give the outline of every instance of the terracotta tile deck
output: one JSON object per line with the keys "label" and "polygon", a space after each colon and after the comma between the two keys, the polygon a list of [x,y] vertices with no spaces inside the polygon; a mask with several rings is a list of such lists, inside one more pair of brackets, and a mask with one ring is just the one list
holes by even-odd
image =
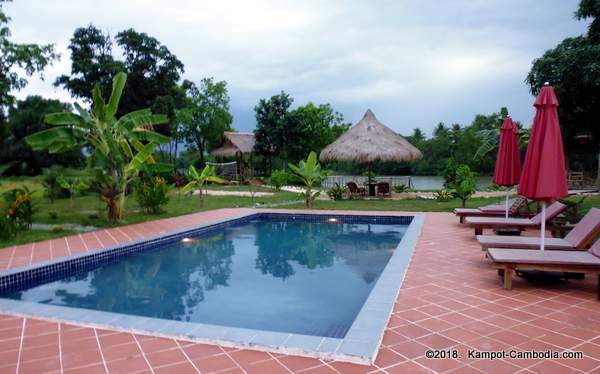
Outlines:
{"label": "terracotta tile deck", "polygon": [[[441,213],[427,213],[423,230],[374,366],[365,366],[293,356],[235,349],[84,327],[5,315],[0,315],[0,373],[40,373],[44,372],[85,373],[277,373],[425,373],[438,372],[471,373],[492,372],[497,373],[541,373],[600,372],[600,304],[595,297],[595,283],[591,281],[574,281],[554,286],[536,287],[515,276],[513,291],[503,290],[495,271],[489,268],[483,254],[476,244],[472,230],[460,226],[454,215]],[[110,229],[0,250],[0,269],[11,268],[151,235],[248,213],[249,209],[224,209],[180,217]],[[569,349],[584,351],[585,358],[580,360],[468,360],[466,352],[470,349],[490,350],[509,349],[526,350]],[[425,350],[430,349],[457,349],[462,357],[457,360],[425,359]]]}

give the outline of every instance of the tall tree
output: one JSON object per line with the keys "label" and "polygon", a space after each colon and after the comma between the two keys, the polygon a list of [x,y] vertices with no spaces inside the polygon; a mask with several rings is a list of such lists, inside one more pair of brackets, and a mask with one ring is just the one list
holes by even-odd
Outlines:
{"label": "tall tree", "polygon": [[600,0],[581,0],[578,8],[575,13],[575,17],[579,20],[585,20],[591,18],[592,20],[590,23],[588,30],[588,36],[592,41],[596,42],[600,42]]}
{"label": "tall tree", "polygon": [[68,47],[71,53],[71,75],[60,75],[54,82],[54,86],[62,86],[70,92],[72,96],[83,99],[89,102],[92,102],[92,91],[97,84],[103,96],[110,94],[112,79],[117,73],[126,70],[124,64],[113,57],[113,43],[110,35],[104,34],[101,30],[90,24],[89,26],[76,29]]}
{"label": "tall tree", "polygon": [[[119,72],[127,73],[128,81],[117,116],[130,112],[150,107],[154,112],[167,115],[170,121],[174,120],[176,109],[183,105],[184,95],[177,85],[185,65],[155,38],[145,33],[129,29],[119,32],[114,39],[90,23],[88,27],[76,29],[69,45],[71,53],[71,74],[59,76],[55,82],[55,86],[62,86],[71,92],[73,96],[82,98],[91,103],[93,87],[98,84],[103,95],[108,96],[111,91],[112,78]],[[156,127],[158,132],[169,135],[171,127],[167,124]],[[121,58],[115,58],[113,48],[115,44],[122,53]]]}
{"label": "tall tree", "polygon": [[[590,142],[600,154],[600,127],[597,122],[600,117],[600,44],[600,0],[581,0],[575,18],[586,20],[591,19],[590,26],[586,35],[565,39],[554,48],[546,51],[542,57],[534,60],[526,81],[529,85],[532,94],[537,95],[545,82],[549,82],[554,86],[559,102],[559,118],[567,155],[582,148],[582,141]],[[598,164],[598,181],[600,185],[600,158]]]}
{"label": "tall tree", "polygon": [[287,114],[288,119],[287,121],[286,141],[284,143],[284,151],[290,161],[297,162],[305,158],[310,151],[314,151],[318,154],[323,148],[334,141],[350,127],[350,124],[344,123],[344,119],[342,114],[333,110],[329,104],[314,105],[311,101],[307,104],[299,107]]}
{"label": "tall tree", "polygon": [[10,108],[6,129],[7,133],[0,141],[0,164],[16,161],[20,164],[12,169],[18,173],[33,174],[39,174],[42,168],[50,167],[55,164],[72,167],[83,166],[83,153],[79,150],[52,155],[47,151],[34,151],[25,143],[24,138],[31,134],[50,128],[45,122],[44,118],[47,114],[60,111],[67,111],[71,109],[69,105],[56,100],[45,99],[39,96],[29,96],[25,100],[17,101],[16,105]]}
{"label": "tall tree", "polygon": [[5,109],[14,102],[14,98],[10,92],[14,90],[19,90],[26,86],[28,80],[15,69],[18,69],[24,72],[26,76],[30,76],[37,72],[40,72],[60,56],[54,52],[54,45],[23,44],[15,43],[10,40],[11,34],[10,30],[8,26],[10,19],[4,12],[2,8],[3,4],[9,0],[0,0],[0,108]]}
{"label": "tall tree", "polygon": [[293,100],[290,95],[282,91],[280,94],[272,96],[269,100],[261,99],[258,104],[254,109],[257,125],[254,131],[255,137],[255,145],[254,149],[255,153],[264,157],[268,162],[268,168],[272,169],[272,160],[273,156],[278,155],[284,150],[287,134],[288,110],[293,102]]}
{"label": "tall tree", "polygon": [[230,98],[228,94],[227,85],[225,81],[214,82],[213,78],[203,78],[199,87],[195,85],[187,83],[188,87],[187,105],[178,113],[178,119],[180,122],[182,136],[188,143],[196,148],[199,154],[201,163],[204,163],[205,154],[218,145],[222,139],[224,131],[230,131],[233,118],[229,111],[230,109]]}
{"label": "tall tree", "polygon": [[[60,56],[54,50],[54,46],[50,44],[46,45],[41,45],[28,43],[24,44],[15,43],[10,40],[11,34],[9,27],[10,17],[8,17],[2,8],[4,4],[11,0],[0,0],[0,135],[1,139],[7,139],[10,135],[5,115],[8,108],[13,105],[15,100],[12,91],[16,91],[23,88],[28,84],[26,76],[31,76],[36,72],[41,73],[45,67],[49,65]],[[18,161],[9,159],[8,161]]]}

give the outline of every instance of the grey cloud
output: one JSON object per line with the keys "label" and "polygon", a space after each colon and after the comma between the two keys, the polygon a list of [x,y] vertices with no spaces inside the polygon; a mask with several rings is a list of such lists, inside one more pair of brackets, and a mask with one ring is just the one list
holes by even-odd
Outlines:
{"label": "grey cloud", "polygon": [[46,82],[34,79],[28,88],[19,93],[19,97],[35,93],[67,99],[69,94],[50,86],[55,76],[69,72],[67,45],[74,29],[92,23],[113,34],[128,27],[149,33],[168,46],[186,65],[186,78],[197,81],[206,75],[228,81],[231,93],[235,127],[242,131],[254,128],[253,108],[259,99],[284,90],[292,94],[297,104],[329,102],[351,122],[356,122],[367,108],[372,108],[382,121],[401,133],[410,133],[417,125],[429,132],[437,122],[468,124],[477,113],[489,113],[507,105],[515,118],[528,125],[533,115],[532,98],[524,81],[532,60],[564,38],[584,33],[586,25],[573,19],[572,15],[577,6],[578,0],[528,1],[502,0],[408,1],[277,1],[273,0],[212,2],[177,0],[166,2],[134,0],[126,1],[61,0],[45,1],[22,0],[4,5],[13,20],[12,28],[15,39],[28,42],[55,43],[64,53],[62,60],[46,72]]}

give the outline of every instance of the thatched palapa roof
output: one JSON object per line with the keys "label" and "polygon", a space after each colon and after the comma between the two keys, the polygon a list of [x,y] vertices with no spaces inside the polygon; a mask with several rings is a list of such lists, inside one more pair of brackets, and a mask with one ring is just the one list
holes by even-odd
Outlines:
{"label": "thatched palapa roof", "polygon": [[362,119],[334,142],[323,149],[318,158],[322,161],[330,161],[334,160],[343,161],[348,161],[360,163],[370,163],[378,160],[385,161],[394,161],[398,162],[407,161],[415,161],[422,158],[422,153],[404,138],[378,121],[372,111],[369,108]]}
{"label": "thatched palapa roof", "polygon": [[221,146],[211,152],[212,155],[216,157],[235,157],[244,154],[252,153],[255,142],[254,133],[227,132],[225,132]]}

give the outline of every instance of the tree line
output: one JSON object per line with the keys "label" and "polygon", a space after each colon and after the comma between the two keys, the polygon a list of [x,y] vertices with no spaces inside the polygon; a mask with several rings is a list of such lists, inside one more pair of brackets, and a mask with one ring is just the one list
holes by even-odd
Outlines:
{"label": "tree line", "polygon": [[[195,163],[202,164],[210,151],[220,143],[223,132],[232,130],[233,117],[231,113],[227,82],[206,78],[197,83],[182,79],[185,69],[184,64],[163,44],[154,37],[130,28],[112,36],[91,24],[75,30],[69,44],[71,55],[71,73],[56,78],[54,85],[65,89],[74,97],[91,105],[93,87],[98,84],[102,96],[107,97],[112,91],[112,81],[117,72],[126,72],[128,79],[117,116],[146,108],[167,118],[166,122],[156,126],[155,131],[170,138],[168,143],[158,145],[158,158],[175,164],[185,147]],[[590,170],[600,165],[590,154],[600,153],[600,128],[596,123],[600,113],[600,70],[597,65],[600,60],[600,0],[581,0],[574,17],[591,22],[586,34],[566,39],[534,61],[525,81],[534,96],[547,80],[554,86],[560,102],[559,113],[565,146],[571,169]],[[12,42],[9,26],[10,18],[2,11],[2,4],[8,0],[0,0],[0,165],[13,164],[10,173],[39,174],[42,168],[55,164],[83,167],[85,160],[81,153],[76,151],[57,154],[32,150],[23,141],[25,136],[47,128],[43,118],[48,113],[72,109],[69,104],[34,96],[17,102],[12,93],[26,86],[28,76],[41,72],[59,58],[53,45],[21,44]],[[282,92],[269,98],[261,99],[255,108],[257,161],[267,171],[302,159],[311,151],[318,152],[349,128],[343,117],[328,104],[307,103],[292,109],[294,101],[289,94]],[[438,124],[429,138],[418,128],[406,138],[423,152],[425,158],[413,164],[377,163],[374,170],[381,174],[408,174],[437,175],[444,167],[445,161],[451,158],[467,164],[480,174],[492,173],[495,144],[503,113],[499,112],[486,115],[479,115],[467,126]],[[332,163],[326,167],[345,172],[359,172],[361,166]]]}

